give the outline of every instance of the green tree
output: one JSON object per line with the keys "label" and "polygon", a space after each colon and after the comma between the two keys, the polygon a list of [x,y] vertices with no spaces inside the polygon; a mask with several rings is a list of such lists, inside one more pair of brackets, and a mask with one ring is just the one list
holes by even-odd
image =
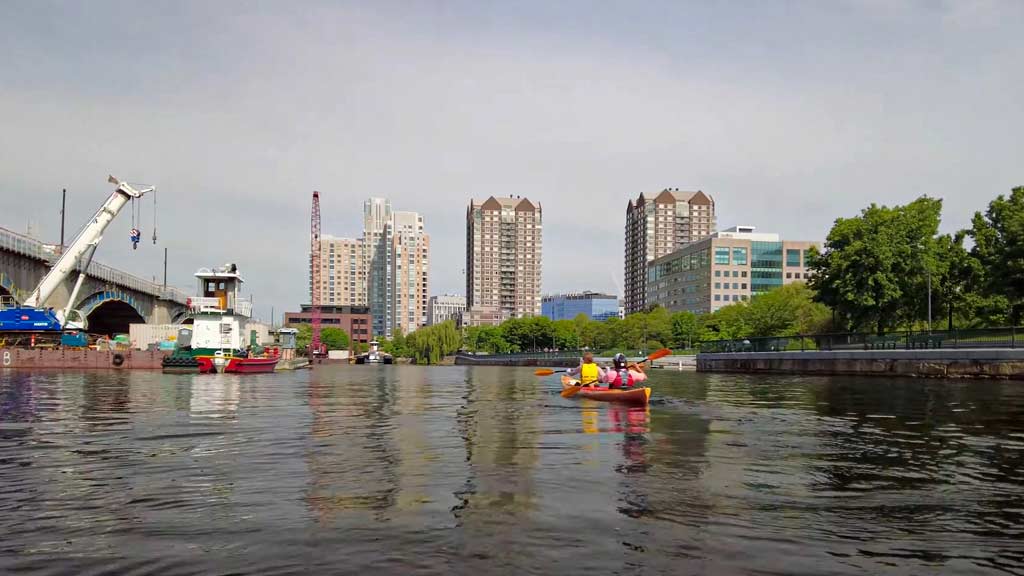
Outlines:
{"label": "green tree", "polygon": [[558,320],[553,323],[552,331],[554,343],[554,347],[561,350],[572,350],[579,348],[579,338],[577,334],[577,324],[572,320]]}
{"label": "green tree", "polygon": [[745,309],[746,323],[749,328],[749,336],[790,336],[798,334],[807,334],[827,331],[830,312],[824,305],[813,301],[813,293],[802,281],[779,287],[762,294],[756,295]]}
{"label": "green tree", "polygon": [[688,311],[681,311],[672,314],[670,318],[671,330],[671,334],[670,345],[678,349],[688,349],[693,347],[693,342],[700,337],[700,322],[697,315]]}
{"label": "green tree", "polygon": [[410,351],[407,349],[406,338],[400,327],[396,327],[390,340],[380,339],[381,349],[385,352],[391,354],[396,357],[411,357]]}
{"label": "green tree", "polygon": [[981,304],[987,315],[996,316],[997,312],[991,308],[1004,301],[1007,306],[1007,320],[1014,325],[1019,324],[1024,313],[1024,186],[1013,188],[1009,197],[1000,195],[990,203],[984,215],[979,212],[974,215],[971,229],[967,232],[975,243],[971,253],[979,262],[983,273],[980,284],[987,302]]}
{"label": "green tree", "polygon": [[288,327],[293,328],[297,330],[296,339],[296,346],[298,350],[307,350],[311,342],[312,329],[310,324],[306,323],[298,323],[296,324],[289,324]]}
{"label": "green tree", "polygon": [[748,305],[744,302],[738,302],[723,307],[703,317],[701,339],[703,341],[723,340],[744,338],[749,336],[751,331],[748,321],[746,311]]}
{"label": "green tree", "polygon": [[888,207],[871,204],[858,217],[837,219],[827,238],[824,252],[811,257],[811,268],[814,273],[810,282],[819,301],[832,308],[855,329],[874,329],[880,334],[901,324],[908,324],[922,317],[927,304],[926,285],[929,274],[934,276],[937,269],[936,237],[941,213],[941,201],[924,196],[905,206]]}
{"label": "green tree", "polygon": [[444,357],[455,353],[461,347],[461,338],[452,320],[443,323],[422,328],[410,333],[404,340],[403,346],[411,357],[419,364],[436,364]]}
{"label": "green tree", "polygon": [[[321,328],[321,343],[325,345],[328,350],[347,350],[349,346],[349,335],[341,328],[328,326]],[[311,326],[310,333],[311,335]]]}

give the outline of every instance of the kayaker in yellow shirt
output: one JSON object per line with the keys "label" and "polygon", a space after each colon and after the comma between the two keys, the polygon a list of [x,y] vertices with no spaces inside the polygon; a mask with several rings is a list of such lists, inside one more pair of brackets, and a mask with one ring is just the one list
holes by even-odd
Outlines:
{"label": "kayaker in yellow shirt", "polygon": [[606,375],[606,370],[595,363],[591,352],[585,352],[578,367],[567,370],[568,375],[578,379],[581,386],[593,386],[605,381]]}

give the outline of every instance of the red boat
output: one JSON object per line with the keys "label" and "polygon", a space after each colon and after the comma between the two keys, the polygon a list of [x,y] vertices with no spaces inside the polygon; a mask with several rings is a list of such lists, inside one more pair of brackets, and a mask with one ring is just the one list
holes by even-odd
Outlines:
{"label": "red boat", "polygon": [[[613,388],[593,386],[582,387],[576,395],[577,396],[599,401],[614,402],[629,404],[644,405],[648,404],[651,392],[650,387],[636,388]],[[563,375],[561,380],[564,388],[579,386],[579,381]]]}
{"label": "red boat", "polygon": [[229,373],[273,373],[280,356],[258,357],[241,357],[219,353],[213,356],[196,356],[199,366],[199,373],[212,373],[216,372]]}

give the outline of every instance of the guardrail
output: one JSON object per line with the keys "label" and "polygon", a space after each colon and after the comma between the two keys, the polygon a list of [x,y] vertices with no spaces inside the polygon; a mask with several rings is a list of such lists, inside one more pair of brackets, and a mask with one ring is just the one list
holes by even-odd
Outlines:
{"label": "guardrail", "polygon": [[584,351],[580,350],[570,351],[561,350],[563,351],[537,352],[529,352],[498,354],[476,353],[461,351],[457,354],[469,357],[492,358],[523,359],[578,359],[583,355]]}
{"label": "guardrail", "polygon": [[1011,348],[1024,347],[1024,342],[1018,334],[1024,334],[1018,326],[1001,328],[940,330],[924,331],[900,331],[881,335],[869,333],[847,333],[762,337],[704,342],[700,343],[700,352],[707,353],[781,352],[904,349],[932,349],[947,348],[956,349]]}
{"label": "guardrail", "polygon": [[[179,289],[171,287],[166,288],[162,285],[94,261],[88,266],[87,275],[95,279],[111,283],[140,292],[153,295],[163,299],[177,302],[184,304],[189,297],[187,293]],[[39,240],[0,227],[0,249],[48,262],[52,266],[59,256]],[[81,272],[82,268],[81,262],[75,269]]]}
{"label": "guardrail", "polygon": [[44,251],[42,242],[27,236],[13,232],[4,228],[0,228],[0,248],[12,252],[42,260],[47,258]]}

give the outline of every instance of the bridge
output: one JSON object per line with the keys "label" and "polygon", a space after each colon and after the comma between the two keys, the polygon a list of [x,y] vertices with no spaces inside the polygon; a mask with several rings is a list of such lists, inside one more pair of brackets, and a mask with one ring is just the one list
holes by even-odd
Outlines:
{"label": "bridge", "polygon": [[[128,333],[128,324],[137,323],[165,324],[177,322],[184,316],[189,295],[183,291],[143,279],[94,261],[88,267],[86,279],[72,308],[80,310],[87,319],[89,332],[101,334]],[[19,302],[23,301],[42,279],[59,257],[56,247],[0,227],[0,296],[12,296]],[[77,274],[72,274],[46,302],[45,306],[61,310],[65,307],[77,280]]]}

